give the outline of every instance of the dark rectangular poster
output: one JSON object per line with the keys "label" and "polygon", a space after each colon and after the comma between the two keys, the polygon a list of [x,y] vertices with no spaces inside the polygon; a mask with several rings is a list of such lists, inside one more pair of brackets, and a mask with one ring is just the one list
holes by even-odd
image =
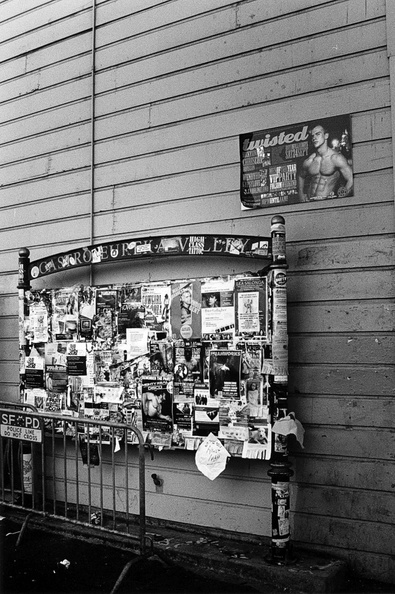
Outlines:
{"label": "dark rectangular poster", "polygon": [[340,198],[353,195],[353,177],[351,123],[349,114],[249,133],[240,136],[241,182],[241,206],[242,210],[270,207],[274,205],[291,204]]}
{"label": "dark rectangular poster", "polygon": [[211,350],[209,357],[209,381],[210,393],[212,398],[228,398],[239,399],[240,395],[241,361],[241,351],[231,350]]}

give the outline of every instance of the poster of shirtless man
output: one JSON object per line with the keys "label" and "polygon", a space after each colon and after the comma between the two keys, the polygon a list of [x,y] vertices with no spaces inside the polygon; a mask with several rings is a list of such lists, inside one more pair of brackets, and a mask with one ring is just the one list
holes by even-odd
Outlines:
{"label": "poster of shirtless man", "polygon": [[290,126],[250,133],[240,136],[241,172],[241,204],[242,210],[268,207],[274,204],[291,204],[349,197],[353,195],[353,174],[351,128],[351,119],[348,114],[331,118],[297,124]]}
{"label": "poster of shirtless man", "polygon": [[328,145],[329,132],[323,125],[318,123],[311,128],[310,133],[310,137],[313,147],[313,151],[303,163],[298,173],[298,189],[300,201],[304,202],[314,200],[323,200],[332,197],[344,197],[351,194],[353,186],[353,172],[350,164],[348,160],[342,153],[340,149],[340,141],[337,139],[332,140],[332,147]]}

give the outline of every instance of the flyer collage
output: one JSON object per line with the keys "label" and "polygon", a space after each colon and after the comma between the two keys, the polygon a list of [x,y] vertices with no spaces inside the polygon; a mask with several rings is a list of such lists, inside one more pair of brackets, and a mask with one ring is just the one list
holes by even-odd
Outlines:
{"label": "flyer collage", "polygon": [[[271,459],[271,429],[269,409],[269,374],[273,372],[272,362],[270,288],[268,277],[249,273],[235,276],[101,286],[78,286],[56,289],[30,290],[25,293],[25,317],[20,322],[26,345],[20,348],[21,395],[23,402],[33,405],[41,411],[85,419],[124,423],[138,428],[147,444],[159,448],[196,450],[204,438],[211,434],[219,438],[231,456],[247,458]],[[111,443],[111,433],[101,430],[100,443]],[[130,430],[127,440],[137,444],[136,434]],[[89,438],[96,439],[94,427]]]}

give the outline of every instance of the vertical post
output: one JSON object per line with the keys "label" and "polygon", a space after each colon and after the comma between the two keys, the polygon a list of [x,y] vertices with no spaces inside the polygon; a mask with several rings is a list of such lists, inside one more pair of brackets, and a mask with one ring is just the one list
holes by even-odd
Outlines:
{"label": "vertical post", "polygon": [[[270,377],[270,410],[272,423],[287,415],[288,375],[288,350],[286,269],[287,271],[286,251],[285,219],[281,216],[274,216],[271,221],[272,255],[272,263],[270,267],[271,310],[272,314],[271,322],[272,338],[272,373]],[[267,471],[271,478],[272,508],[272,532],[270,562],[280,565],[290,562],[290,527],[289,523],[290,503],[289,480],[293,473],[288,460],[287,437],[282,435],[272,434],[271,468]]]}
{"label": "vertical post", "polygon": [[[96,82],[96,0],[92,0],[92,28],[91,51],[91,134],[91,152],[90,175],[90,245],[93,245],[94,239],[94,196],[95,174],[95,104]],[[90,287],[94,284],[93,276],[94,270],[92,263],[90,264]]]}
{"label": "vertical post", "polygon": [[6,518],[0,515],[0,592],[4,592],[4,577],[5,569],[4,562],[5,540],[5,534],[6,528],[5,524],[6,522]]}
{"label": "vertical post", "polygon": [[[30,258],[29,260],[30,252],[26,247],[19,250],[18,271],[18,306],[19,328],[19,338],[20,366],[25,355],[26,343],[25,329],[26,303],[25,292],[30,289],[29,272]],[[31,444],[21,442],[22,446],[20,462],[22,473],[21,487],[22,495],[22,505],[34,504],[33,483],[33,453]],[[22,403],[22,395],[20,392],[20,400]]]}
{"label": "vertical post", "polygon": [[29,269],[30,259],[29,261],[30,251],[26,248],[22,248],[19,250],[18,271],[18,301],[19,307],[18,311],[19,315],[19,346],[22,351],[26,343],[26,339],[24,329],[25,313],[25,291],[30,290],[29,273]]}

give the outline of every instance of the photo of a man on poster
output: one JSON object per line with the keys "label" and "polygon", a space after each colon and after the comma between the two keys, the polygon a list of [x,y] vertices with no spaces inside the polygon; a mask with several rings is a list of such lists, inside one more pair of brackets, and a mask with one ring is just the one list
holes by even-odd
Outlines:
{"label": "photo of a man on poster", "polygon": [[154,378],[147,377],[143,382],[142,387],[142,411],[143,429],[148,431],[171,432],[173,428],[172,412],[173,402],[172,396],[166,388],[166,382],[161,382]]}
{"label": "photo of a man on poster", "polygon": [[252,132],[240,136],[241,178],[240,196],[242,210],[270,207],[274,205],[303,203],[313,201],[345,198],[353,195],[353,173],[351,127],[351,115],[342,115],[323,119]]}
{"label": "photo of a man on poster", "polygon": [[166,399],[166,392],[146,392],[143,396],[143,410],[146,416],[150,418],[162,419],[166,420],[171,421],[171,416],[169,415],[163,414],[163,404]]}
{"label": "photo of a man on poster", "polygon": [[328,129],[324,125],[317,123],[310,129],[309,134],[314,150],[302,164],[298,173],[298,194],[301,202],[305,202],[313,200],[323,200],[334,196],[343,197],[351,194],[353,186],[353,173],[352,168],[348,160],[341,152],[342,147],[341,140],[336,138],[332,139],[332,147],[328,145],[329,133]]}

